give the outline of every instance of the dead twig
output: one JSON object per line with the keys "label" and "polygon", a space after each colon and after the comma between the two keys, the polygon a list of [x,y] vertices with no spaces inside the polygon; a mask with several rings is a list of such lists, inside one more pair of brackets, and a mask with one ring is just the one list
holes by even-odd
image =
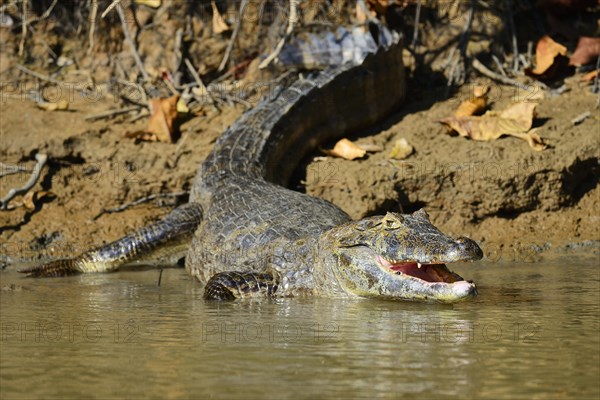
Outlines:
{"label": "dead twig", "polygon": [[574,125],[579,125],[589,117],[591,116],[591,112],[589,111],[587,111],[583,113],[572,119],[571,122]]}
{"label": "dead twig", "polygon": [[502,75],[502,76],[506,77],[507,75],[499,59],[494,55],[492,55],[492,58],[498,69]]}
{"label": "dead twig", "polygon": [[22,23],[27,23],[27,25],[31,25],[31,23],[43,20],[49,17],[53,9],[56,5],[58,1],[59,0],[53,0],[53,1],[46,11],[41,15],[38,17],[33,17],[26,21],[24,19]]}
{"label": "dead twig", "polygon": [[37,162],[36,166],[34,168],[30,178],[21,188],[12,188],[4,198],[0,199],[0,210],[6,210],[9,202],[18,195],[22,195],[26,193],[35,185],[41,174],[41,171],[47,161],[47,155],[38,153],[35,157]]}
{"label": "dead twig", "polygon": [[147,109],[143,109],[138,113],[139,114],[132,117],[125,122],[130,123],[132,123],[142,118],[146,117],[150,115],[149,111]]}
{"label": "dead twig", "polygon": [[198,85],[201,91],[201,93],[206,93],[210,103],[214,106],[215,106],[215,102],[207,88],[204,84],[201,78],[193,66],[191,62],[188,58],[184,58],[186,59],[184,61],[190,73]]}
{"label": "dead twig", "polygon": [[35,77],[41,80],[49,82],[56,84],[60,84],[60,82],[52,78],[37,72],[31,70],[22,65],[17,63],[16,68],[25,73]]}
{"label": "dead twig", "polygon": [[[466,52],[468,43],[470,39],[472,27],[472,23],[474,18],[475,10],[475,3],[473,2],[470,7],[467,15],[467,19],[463,28],[459,42],[458,47],[460,51],[460,61],[462,61],[462,70],[461,68],[462,79],[464,81],[466,74],[466,62],[467,56]],[[461,78],[459,77],[453,81],[458,82]]]}
{"label": "dead twig", "polygon": [[131,48],[131,52],[138,67],[142,75],[144,81],[149,81],[149,76],[145,70],[143,64],[129,30],[123,7],[117,3],[121,0],[116,0],[117,6],[116,4],[118,14],[121,21],[122,29],[126,40]]}
{"label": "dead twig", "polygon": [[180,28],[176,30],[174,43],[174,47],[173,56],[174,61],[173,66],[174,64],[173,72],[174,70],[173,76],[174,86],[179,87],[181,84],[181,77],[182,73],[180,71],[182,63],[183,55],[182,49],[183,43],[184,29]]}
{"label": "dead twig", "polygon": [[234,43],[238,35],[241,25],[243,18],[243,14],[246,6],[249,0],[242,0],[240,7],[239,15],[227,47],[223,58],[218,69],[218,72],[222,72],[225,68],[229,59]]}
{"label": "dead twig", "polygon": [[28,2],[27,0],[23,0],[22,3],[22,35],[21,40],[19,46],[19,57],[23,57],[24,50],[26,37],[28,31],[27,26],[28,22],[26,17],[28,12],[27,6]]}
{"label": "dead twig", "polygon": [[17,165],[10,165],[2,163],[0,163],[0,177],[2,177],[14,174],[27,172],[31,172],[32,171],[24,167]]}
{"label": "dead twig", "polygon": [[164,78],[162,81],[169,90],[170,91],[172,95],[180,95],[180,93],[174,85],[172,81],[169,77]]}
{"label": "dead twig", "polygon": [[475,58],[472,63],[473,68],[483,75],[493,80],[509,85],[517,87],[523,90],[527,90],[531,87],[528,85],[526,85],[516,80],[496,73],[488,69],[485,65]]}
{"label": "dead twig", "polygon": [[119,4],[121,0],[114,0],[105,10],[102,14],[101,17],[102,19],[114,8]]}
{"label": "dead twig", "polygon": [[185,195],[189,195],[189,191],[182,191],[184,192],[167,193],[163,193],[153,194],[143,197],[131,202],[126,203],[118,207],[112,208],[102,208],[100,212],[95,216],[94,215],[93,220],[96,220],[105,214],[121,212],[133,206],[145,203],[158,198],[165,198],[180,197]]}
{"label": "dead twig", "polygon": [[513,73],[517,73],[519,69],[519,65],[520,61],[519,56],[517,34],[515,25],[514,21],[513,8],[513,0],[506,0],[505,5],[506,3],[506,11],[507,15],[506,16],[508,24],[509,29],[511,33],[511,41],[513,53]]}
{"label": "dead twig", "polygon": [[86,117],[85,118],[86,121],[91,121],[104,118],[110,118],[110,117],[131,112],[134,111],[138,111],[143,107],[137,106],[131,106],[133,107],[128,107],[120,109],[115,110],[111,110],[104,112],[96,114],[91,115]]}
{"label": "dead twig", "polygon": [[421,0],[418,0],[417,2],[415,20],[414,25],[413,36],[411,46],[414,49],[416,45],[418,40],[419,26],[421,7]]}
{"label": "dead twig", "polygon": [[289,0],[290,6],[290,10],[288,18],[288,25],[285,33],[283,38],[279,42],[273,52],[259,64],[259,69],[264,69],[278,56],[282,49],[284,45],[291,35],[294,29],[295,25],[298,20],[298,14],[297,9],[299,0]]}
{"label": "dead twig", "polygon": [[98,5],[97,0],[91,0],[90,22],[89,39],[89,43],[88,54],[91,54],[94,46],[94,36],[98,9]]}

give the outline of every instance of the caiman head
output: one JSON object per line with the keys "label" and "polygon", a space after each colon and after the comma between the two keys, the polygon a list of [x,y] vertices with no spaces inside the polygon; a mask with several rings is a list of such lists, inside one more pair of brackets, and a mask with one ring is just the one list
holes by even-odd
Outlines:
{"label": "caiman head", "polygon": [[475,284],[468,282],[446,267],[448,263],[479,260],[484,256],[482,250],[473,240],[463,237],[453,239],[441,232],[430,222],[428,214],[422,209],[412,214],[388,213],[384,216],[372,217],[338,226],[323,234],[321,243],[327,251],[321,253],[320,262],[315,267],[315,288],[322,290],[341,291],[358,296],[433,302],[458,302],[475,296],[477,292]]}

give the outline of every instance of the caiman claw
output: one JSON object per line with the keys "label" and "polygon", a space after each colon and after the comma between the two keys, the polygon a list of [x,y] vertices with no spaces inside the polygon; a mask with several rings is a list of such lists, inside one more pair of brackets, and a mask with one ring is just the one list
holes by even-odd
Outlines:
{"label": "caiman claw", "polygon": [[27,277],[62,277],[82,273],[77,267],[78,261],[75,257],[70,259],[62,259],[49,262],[39,266],[31,267],[18,270],[18,272],[27,274]]}

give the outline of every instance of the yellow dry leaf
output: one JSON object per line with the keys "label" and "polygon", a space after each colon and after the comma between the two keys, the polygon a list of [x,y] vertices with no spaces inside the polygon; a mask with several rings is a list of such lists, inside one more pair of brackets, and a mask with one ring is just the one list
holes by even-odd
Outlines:
{"label": "yellow dry leaf", "polygon": [[160,7],[161,3],[161,0],[135,0],[133,1],[137,4],[145,5],[152,8],[156,8]]}
{"label": "yellow dry leaf", "polygon": [[182,98],[180,98],[177,103],[176,106],[176,110],[178,113],[185,114],[190,112],[190,111],[184,99]]}
{"label": "yellow dry leaf", "polygon": [[26,193],[23,197],[22,203],[25,208],[30,210],[34,210],[41,199],[45,197],[53,197],[56,195],[50,191],[32,191]]}
{"label": "yellow dry leaf", "polygon": [[583,82],[592,82],[596,77],[600,71],[600,70],[593,70],[583,75],[580,80]]}
{"label": "yellow dry leaf", "polygon": [[478,85],[473,88],[473,95],[474,97],[464,101],[461,103],[455,113],[455,117],[461,117],[482,114],[485,110],[487,106],[487,94],[491,88],[486,85]]}
{"label": "yellow dry leaf", "polygon": [[62,99],[57,102],[40,102],[36,103],[37,107],[47,111],[61,111],[68,110],[69,106],[69,102],[64,99]]}
{"label": "yellow dry leaf", "polygon": [[536,129],[533,129],[528,132],[524,133],[512,132],[514,133],[508,133],[508,135],[520,138],[527,141],[531,148],[536,151],[540,151],[544,150],[547,146],[541,137],[536,133]]}
{"label": "yellow dry leaf", "polygon": [[537,106],[537,103],[523,102],[514,104],[503,111],[499,115],[501,121],[510,121],[511,126],[514,127],[516,132],[525,132],[531,129],[535,115],[535,110]]}
{"label": "yellow dry leaf", "polygon": [[323,151],[327,154],[331,156],[343,158],[347,160],[352,160],[364,157],[367,151],[358,146],[349,140],[345,138],[337,142],[333,149]]}
{"label": "yellow dry leaf", "polygon": [[495,140],[504,135],[514,136],[527,141],[532,148],[537,151],[543,150],[546,146],[542,139],[534,132],[530,130],[532,126],[535,113],[536,103],[517,103],[498,114],[489,112],[482,116],[449,117],[440,121],[462,136],[467,137],[479,141],[488,141]]}
{"label": "yellow dry leaf", "polygon": [[218,34],[230,30],[230,28],[224,20],[219,12],[214,0],[211,0],[211,5],[213,13],[212,23],[213,27],[213,31]]}
{"label": "yellow dry leaf", "polygon": [[408,143],[408,142],[405,138],[401,138],[396,140],[392,149],[389,155],[390,158],[400,160],[404,159],[410,156],[414,151],[414,147]]}
{"label": "yellow dry leaf", "polygon": [[487,95],[490,89],[490,85],[478,85],[474,87],[473,93],[475,98],[487,98]]}
{"label": "yellow dry leaf", "polygon": [[[174,126],[174,122],[177,117],[177,104],[179,100],[179,95],[174,95],[174,96],[162,99],[151,99],[150,101],[151,115],[146,133],[154,135],[158,141],[170,143],[173,143]],[[142,137],[140,138],[143,140],[147,140]]]}
{"label": "yellow dry leaf", "polygon": [[455,117],[460,117],[476,115],[481,114],[486,109],[487,103],[486,98],[482,97],[477,97],[472,99],[466,100],[461,103],[455,113]]}
{"label": "yellow dry leaf", "polygon": [[536,47],[536,68],[527,72],[532,75],[543,75],[554,63],[556,58],[560,56],[566,56],[567,52],[567,48],[564,46],[554,41],[553,39],[546,35],[539,40]]}

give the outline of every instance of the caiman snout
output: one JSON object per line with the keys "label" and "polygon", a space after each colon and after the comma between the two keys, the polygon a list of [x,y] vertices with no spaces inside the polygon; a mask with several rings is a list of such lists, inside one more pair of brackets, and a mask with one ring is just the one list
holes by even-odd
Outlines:
{"label": "caiman snout", "polygon": [[463,261],[470,261],[479,260],[483,258],[483,251],[475,241],[466,237],[459,237],[456,241],[457,248],[456,251],[459,256],[458,258]]}

